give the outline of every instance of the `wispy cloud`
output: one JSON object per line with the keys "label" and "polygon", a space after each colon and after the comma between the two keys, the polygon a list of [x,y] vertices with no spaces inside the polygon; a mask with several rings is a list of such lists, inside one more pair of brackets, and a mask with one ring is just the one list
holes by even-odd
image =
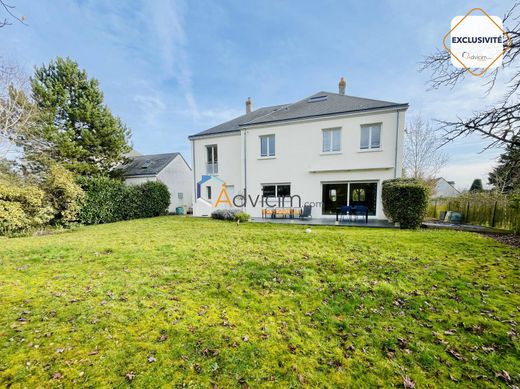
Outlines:
{"label": "wispy cloud", "polygon": [[189,64],[188,51],[188,42],[184,26],[184,18],[185,4],[180,1],[174,1],[163,0],[159,1],[146,2],[146,7],[150,7],[152,33],[157,37],[157,45],[160,51],[163,63],[162,70],[167,77],[173,77],[178,83],[184,95],[184,97],[193,117],[197,119],[200,115],[197,103],[193,92],[192,81],[192,70]]}

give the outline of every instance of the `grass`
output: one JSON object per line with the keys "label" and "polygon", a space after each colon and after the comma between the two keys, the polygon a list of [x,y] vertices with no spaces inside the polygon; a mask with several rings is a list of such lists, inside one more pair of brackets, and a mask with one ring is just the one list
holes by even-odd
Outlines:
{"label": "grass", "polygon": [[322,227],[305,234],[304,226],[236,223],[176,217],[165,217],[80,228],[71,232],[48,236],[8,239],[0,237],[0,387],[119,386],[156,387],[163,385],[185,387],[347,387],[402,386],[405,376],[419,387],[490,387],[520,385],[520,345],[517,326],[520,312],[520,251],[476,234],[447,231],[415,231]]}

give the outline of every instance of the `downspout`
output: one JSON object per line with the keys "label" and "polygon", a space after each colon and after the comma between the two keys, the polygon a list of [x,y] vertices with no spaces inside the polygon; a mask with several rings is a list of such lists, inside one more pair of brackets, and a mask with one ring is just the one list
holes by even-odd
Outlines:
{"label": "downspout", "polygon": [[195,205],[195,203],[197,199],[197,189],[196,178],[195,153],[194,140],[191,140],[192,146],[192,155],[193,175],[193,183],[194,187],[192,200],[193,202],[193,208]]}
{"label": "downspout", "polygon": [[245,197],[244,206],[244,210],[247,211],[247,130],[244,130],[244,154],[243,152],[244,158],[244,199]]}
{"label": "downspout", "polygon": [[397,110],[396,113],[397,113],[396,118],[396,132],[395,151],[394,171],[394,178],[397,178],[397,171],[398,151],[399,131],[399,110]]}

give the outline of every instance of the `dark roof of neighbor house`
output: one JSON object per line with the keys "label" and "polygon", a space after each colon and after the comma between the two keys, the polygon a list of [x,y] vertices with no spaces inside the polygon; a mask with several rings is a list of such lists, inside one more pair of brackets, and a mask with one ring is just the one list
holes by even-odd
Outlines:
{"label": "dark roof of neighbor house", "polygon": [[232,120],[191,136],[190,139],[193,138],[230,132],[238,132],[243,127],[270,123],[287,121],[348,113],[359,112],[389,108],[408,108],[408,103],[398,103],[357,97],[335,93],[321,91],[295,103],[263,108],[258,109],[248,114],[243,115]]}
{"label": "dark roof of neighbor house", "polygon": [[148,155],[142,155],[131,157],[129,162],[121,167],[124,177],[139,176],[154,176],[161,172],[173,159],[174,159],[181,154],[175,151],[175,153],[171,153]]}

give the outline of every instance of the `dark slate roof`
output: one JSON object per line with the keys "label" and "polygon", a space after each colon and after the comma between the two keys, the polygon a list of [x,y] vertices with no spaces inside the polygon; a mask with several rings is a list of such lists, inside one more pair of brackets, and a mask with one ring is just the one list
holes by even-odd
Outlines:
{"label": "dark slate roof", "polygon": [[150,155],[143,155],[132,157],[130,158],[130,162],[122,166],[123,174],[124,177],[141,176],[152,176],[156,175],[166,167],[171,161],[181,154],[176,152],[174,153],[170,153]]}
{"label": "dark slate roof", "polygon": [[243,115],[232,120],[191,136],[190,139],[201,136],[218,134],[229,132],[238,132],[243,127],[274,122],[278,122],[348,113],[355,112],[359,112],[389,108],[408,108],[408,103],[398,103],[357,97],[322,91],[306,98],[295,103],[263,108],[254,111],[249,114]]}
{"label": "dark slate roof", "polygon": [[236,132],[240,131],[240,125],[261,117],[288,105],[279,105],[277,106],[272,106],[268,107],[260,108],[251,112],[252,113],[245,114],[229,121],[216,126],[191,136],[188,138],[210,135],[232,132]]}
{"label": "dark slate roof", "polygon": [[407,107],[407,104],[402,104],[391,102],[357,97],[327,92],[319,92],[311,96],[270,114],[255,119],[243,124],[245,126],[257,124],[284,121],[298,119],[315,117],[346,113],[379,109],[386,108],[396,108],[400,106]]}

